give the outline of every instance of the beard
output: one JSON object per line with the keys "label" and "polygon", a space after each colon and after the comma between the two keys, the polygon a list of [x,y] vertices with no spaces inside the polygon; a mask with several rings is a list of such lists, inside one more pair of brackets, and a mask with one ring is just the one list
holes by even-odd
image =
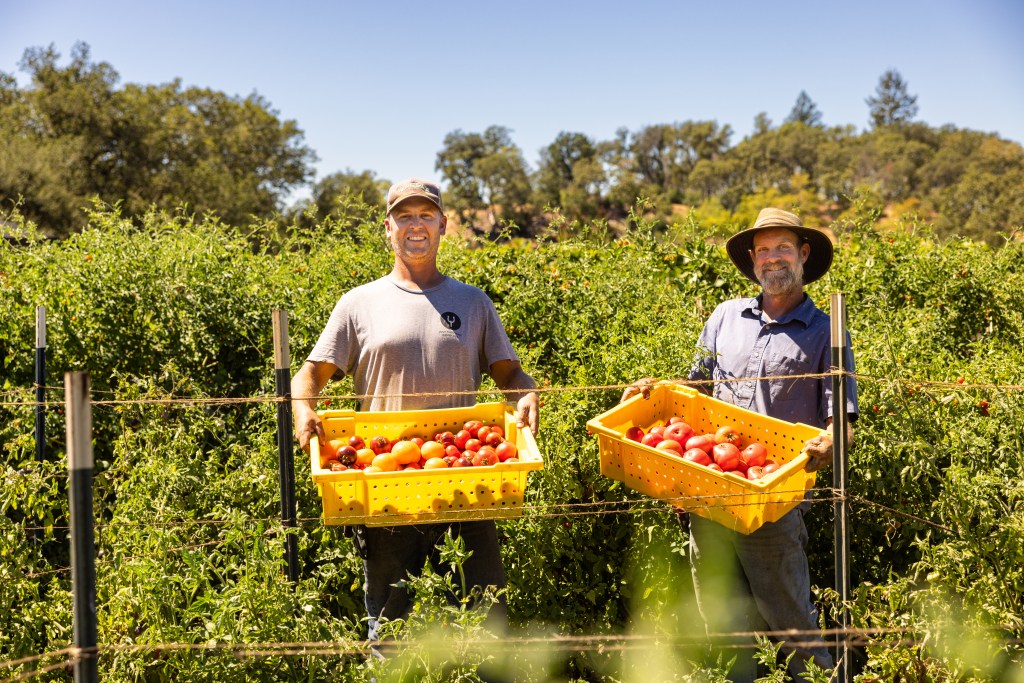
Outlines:
{"label": "beard", "polygon": [[767,270],[763,266],[755,269],[755,274],[765,293],[771,296],[776,296],[788,294],[800,289],[803,285],[803,264],[798,261],[781,269]]}

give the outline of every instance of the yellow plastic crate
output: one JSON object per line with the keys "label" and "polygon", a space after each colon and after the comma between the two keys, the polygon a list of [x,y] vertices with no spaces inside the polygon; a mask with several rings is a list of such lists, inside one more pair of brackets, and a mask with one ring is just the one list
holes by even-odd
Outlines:
{"label": "yellow plastic crate", "polygon": [[[598,437],[602,475],[623,482],[632,489],[714,521],[741,533],[749,534],[766,522],[775,522],[799,504],[815,483],[816,475],[804,470],[809,457],[802,452],[805,442],[821,433],[820,429],[799,423],[791,423],[752,412],[702,394],[694,388],[668,383],[653,386],[649,400],[635,396],[588,422],[588,430]],[[731,424],[741,436],[744,444],[756,441],[766,446],[770,458],[780,463],[779,470],[759,480],[748,480],[738,475],[717,472],[674,455],[625,439],[626,428],[637,426],[647,432],[651,427],[664,424],[673,415],[681,416],[698,434],[713,432],[721,425]]]}
{"label": "yellow plastic crate", "polygon": [[528,472],[542,469],[543,460],[530,430],[517,428],[513,414],[504,403],[482,403],[471,407],[414,411],[364,412],[341,410],[319,411],[327,439],[344,438],[357,434],[368,441],[377,434],[392,439],[417,436],[426,438],[443,431],[457,432],[466,421],[473,419],[503,425],[507,440],[517,445],[519,462],[501,463],[492,466],[368,473],[359,470],[333,472],[320,466],[320,445],[315,435],[309,444],[312,476],[322,500],[324,524],[331,525],[393,526],[420,523],[513,518],[521,515]]}

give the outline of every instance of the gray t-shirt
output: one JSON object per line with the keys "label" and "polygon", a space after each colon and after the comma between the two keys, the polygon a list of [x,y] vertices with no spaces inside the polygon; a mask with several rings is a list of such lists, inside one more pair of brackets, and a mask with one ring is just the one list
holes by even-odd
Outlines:
{"label": "gray t-shirt", "polygon": [[[325,328],[307,360],[332,362],[342,373],[353,376],[355,393],[372,396],[363,401],[361,409],[370,411],[415,410],[471,406],[476,402],[475,395],[448,392],[474,392],[479,388],[483,373],[495,362],[506,359],[518,360],[492,302],[481,289],[446,277],[437,287],[421,292],[404,289],[387,276],[346,292],[338,301]],[[434,395],[412,396],[406,394],[441,392]]]}

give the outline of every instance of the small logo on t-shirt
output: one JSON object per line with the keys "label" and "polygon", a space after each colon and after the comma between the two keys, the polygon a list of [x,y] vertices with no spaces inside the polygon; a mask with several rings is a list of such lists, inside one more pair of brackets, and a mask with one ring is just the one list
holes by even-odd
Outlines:
{"label": "small logo on t-shirt", "polygon": [[441,314],[441,319],[445,326],[454,331],[458,330],[461,326],[462,322],[458,315],[453,312],[445,312]]}

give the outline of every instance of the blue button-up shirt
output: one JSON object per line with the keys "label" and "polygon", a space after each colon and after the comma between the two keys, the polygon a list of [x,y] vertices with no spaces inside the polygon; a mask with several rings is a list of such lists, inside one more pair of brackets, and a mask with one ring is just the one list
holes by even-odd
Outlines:
{"label": "blue button-up shirt", "polygon": [[[707,353],[690,373],[690,379],[734,380],[745,378],[773,377],[767,380],[724,381],[714,384],[713,395],[717,398],[746,409],[787,421],[823,427],[832,414],[832,376],[788,379],[791,375],[811,375],[829,372],[831,364],[831,333],[829,317],[815,306],[812,300],[805,294],[803,301],[793,310],[778,320],[770,320],[761,309],[762,298],[728,300],[718,306],[708,320],[699,339],[700,348]],[[858,413],[856,382],[849,376],[847,388],[847,411],[855,418]],[[846,348],[845,370],[854,372],[853,358],[848,336]]]}

